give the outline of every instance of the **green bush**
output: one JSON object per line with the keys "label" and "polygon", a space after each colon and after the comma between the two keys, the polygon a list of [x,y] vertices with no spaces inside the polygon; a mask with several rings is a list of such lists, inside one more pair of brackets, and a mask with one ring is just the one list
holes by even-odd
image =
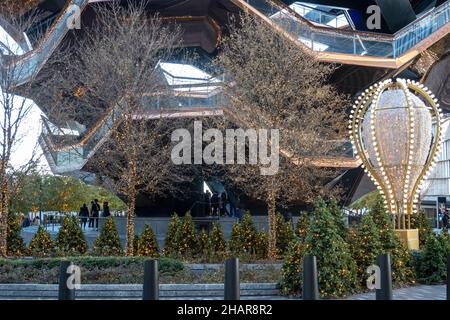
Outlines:
{"label": "green bush", "polygon": [[424,210],[418,210],[420,211],[416,214],[411,215],[411,227],[414,229],[418,229],[419,231],[419,241],[420,249],[424,247],[429,236],[433,234],[433,230],[426,216],[426,214]]}
{"label": "green bush", "polygon": [[153,258],[159,257],[159,249],[157,240],[155,235],[150,225],[145,225],[144,230],[139,238],[137,255],[140,256],[154,257]]}
{"label": "green bush", "polygon": [[338,228],[332,215],[326,204],[322,199],[318,199],[312,216],[312,220],[307,229],[307,235],[303,246],[300,240],[295,241],[292,248],[287,255],[283,265],[280,284],[283,292],[289,294],[298,294],[300,287],[303,255],[315,256],[317,260],[319,292],[322,297],[341,297],[353,292],[357,286],[356,273],[356,266],[350,252],[349,246],[339,234]]}
{"label": "green bush", "polygon": [[244,215],[242,220],[240,224],[240,232],[242,248],[243,251],[248,254],[255,254],[256,245],[257,231],[253,221],[253,219],[250,213],[246,212]]}
{"label": "green bush", "polygon": [[277,213],[276,218],[276,241],[277,253],[278,257],[283,257],[286,252],[291,241],[293,237],[293,230],[292,225],[290,222],[286,222],[282,214],[281,213]]}
{"label": "green bush", "polygon": [[306,233],[308,225],[308,220],[309,220],[307,212],[302,212],[299,217],[299,219],[297,222],[295,233],[299,240],[304,241],[304,240],[306,237]]}
{"label": "green bush", "polygon": [[262,231],[260,232],[259,232],[257,236],[256,247],[256,257],[259,259],[267,259],[268,251],[268,236],[266,232]]}
{"label": "green bush", "polygon": [[304,247],[303,243],[300,238],[296,238],[295,240],[291,242],[284,260],[280,275],[280,282],[279,282],[281,293],[285,295],[300,295],[302,291],[302,285],[303,279],[302,270],[302,266],[304,254]]}
{"label": "green bush", "polygon": [[77,217],[73,216],[65,216],[63,220],[55,241],[55,245],[58,255],[62,255],[66,256],[75,255],[85,254],[87,250],[87,244],[82,231],[78,222]]}
{"label": "green bush", "polygon": [[403,244],[395,233],[388,215],[385,209],[383,198],[379,195],[370,211],[371,214],[379,232],[380,240],[383,253],[388,253],[391,255],[392,267],[392,278],[394,283],[400,285],[413,283],[415,280],[415,276],[411,257],[405,244]]}
{"label": "green bush", "polygon": [[208,235],[205,230],[206,229],[202,229],[198,237],[198,244],[199,256],[204,259],[209,259],[209,258],[211,254],[211,246],[210,239]]}
{"label": "green bush", "polygon": [[178,253],[183,257],[193,257],[198,254],[198,249],[196,232],[194,224],[192,220],[192,217],[188,211],[184,217],[181,225],[178,230],[179,248]]}
{"label": "green bush", "polygon": [[351,241],[351,246],[350,246],[352,255],[356,263],[358,280],[361,287],[366,285],[367,276],[366,270],[371,265],[376,264],[377,257],[381,252],[382,248],[378,231],[371,215],[366,213],[362,218],[361,222],[356,231],[355,237]]}
{"label": "green bush", "polygon": [[116,256],[123,255],[123,250],[118,232],[115,225],[114,218],[111,216],[106,219],[105,225],[104,225],[94,243],[92,250],[92,255],[103,256]]}
{"label": "green bush", "polygon": [[449,252],[449,235],[438,235],[432,234],[428,236],[424,249],[422,257],[418,262],[418,281],[429,284],[434,283],[439,283],[445,281],[447,277],[447,256]]}
{"label": "green bush", "polygon": [[345,239],[347,234],[347,228],[344,221],[344,217],[342,209],[339,205],[336,199],[333,196],[330,201],[329,208],[331,215],[332,215],[337,227],[339,235],[341,236],[341,238]]}
{"label": "green bush", "polygon": [[43,226],[39,226],[36,233],[30,241],[28,250],[30,254],[34,257],[50,257],[54,252],[53,242],[50,235],[47,230]]}
{"label": "green bush", "polygon": [[166,256],[171,257],[177,257],[178,255],[180,245],[178,237],[179,233],[178,230],[181,226],[181,221],[178,216],[177,214],[173,214],[173,215],[169,223],[164,244],[163,254]]}
{"label": "green bush", "polygon": [[225,241],[223,232],[219,224],[215,222],[214,221],[210,234],[210,241],[211,251],[213,256],[219,259],[223,258],[226,252],[226,241]]}
{"label": "green bush", "polygon": [[23,239],[20,235],[21,227],[18,221],[16,214],[10,213],[7,218],[7,256],[19,256],[26,255],[27,253],[26,247]]}
{"label": "green bush", "polygon": [[229,241],[228,242],[228,247],[230,251],[233,256],[238,256],[243,252],[241,236],[241,225],[237,222],[233,224]]}

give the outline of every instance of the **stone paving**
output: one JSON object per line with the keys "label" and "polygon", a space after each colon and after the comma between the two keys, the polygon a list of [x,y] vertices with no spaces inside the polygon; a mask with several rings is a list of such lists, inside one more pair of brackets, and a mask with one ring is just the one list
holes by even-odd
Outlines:
{"label": "stone paving", "polygon": [[[419,285],[417,286],[397,289],[393,290],[393,296],[394,300],[446,300],[446,285]],[[350,300],[375,300],[375,292],[366,293],[355,295],[348,298]]]}

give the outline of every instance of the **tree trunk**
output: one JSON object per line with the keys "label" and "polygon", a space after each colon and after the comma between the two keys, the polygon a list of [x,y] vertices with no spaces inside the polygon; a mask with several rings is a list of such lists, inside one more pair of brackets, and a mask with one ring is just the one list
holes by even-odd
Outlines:
{"label": "tree trunk", "polygon": [[8,184],[6,178],[6,169],[4,175],[2,171],[1,185],[0,188],[0,256],[5,257],[7,256],[7,221],[8,213],[9,195]]}
{"label": "tree trunk", "polygon": [[275,190],[270,190],[267,204],[268,210],[268,222],[269,226],[268,245],[268,258],[271,260],[277,260],[277,251],[276,242],[277,238],[276,225],[276,209]]}
{"label": "tree trunk", "polygon": [[135,209],[136,195],[136,191],[134,187],[133,187],[129,189],[128,196],[127,220],[127,224],[126,247],[126,255],[129,256],[133,256],[134,254],[134,248],[133,244],[134,236],[134,227]]}

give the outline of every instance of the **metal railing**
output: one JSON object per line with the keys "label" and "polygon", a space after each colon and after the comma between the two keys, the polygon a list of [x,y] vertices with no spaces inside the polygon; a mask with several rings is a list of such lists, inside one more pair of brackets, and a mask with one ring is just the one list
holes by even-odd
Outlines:
{"label": "metal railing", "polygon": [[400,30],[393,35],[389,35],[377,33],[356,31],[352,30],[340,30],[315,25],[287,6],[281,3],[270,0],[242,0],[278,25],[284,30],[296,38],[313,51],[319,51],[348,54],[373,56],[391,58],[397,58],[441,28],[450,22],[450,2],[446,2]]}

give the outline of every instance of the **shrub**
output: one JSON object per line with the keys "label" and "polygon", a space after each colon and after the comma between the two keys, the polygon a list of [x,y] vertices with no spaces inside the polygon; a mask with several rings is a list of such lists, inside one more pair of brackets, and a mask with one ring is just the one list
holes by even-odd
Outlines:
{"label": "shrub", "polygon": [[423,255],[419,262],[418,272],[419,270],[418,279],[420,281],[428,284],[433,283],[437,283],[446,280],[447,276],[447,257],[449,250],[449,235],[438,235],[432,234],[428,236],[423,252]]}
{"label": "shrub", "polygon": [[55,241],[55,245],[59,255],[68,255],[66,256],[74,255],[85,254],[87,250],[87,244],[82,231],[78,222],[77,217],[73,216],[65,216],[63,220]]}
{"label": "shrub", "polygon": [[276,239],[277,253],[278,257],[280,257],[284,256],[293,237],[293,232],[292,225],[290,222],[286,222],[282,214],[278,213],[277,212],[276,219]]}
{"label": "shrub", "polygon": [[169,223],[164,244],[163,254],[166,256],[174,257],[178,256],[179,246],[179,239],[177,238],[179,234],[178,229],[179,229],[181,225],[181,221],[178,216],[177,214],[173,214],[173,215]]}
{"label": "shrub", "polygon": [[7,218],[7,256],[19,256],[23,255],[27,253],[26,247],[23,238],[20,236],[21,228],[17,218],[17,215],[10,213]]}
{"label": "shrub", "polygon": [[281,293],[287,295],[289,294],[294,295],[300,295],[302,291],[302,267],[304,252],[304,247],[300,237],[291,242],[284,260],[280,275],[280,284]]}
{"label": "shrub", "polygon": [[360,285],[365,286],[367,276],[366,269],[371,265],[376,264],[377,257],[381,252],[381,245],[378,231],[371,215],[367,214],[363,216],[360,224],[356,231],[355,236],[352,240],[350,248],[351,248],[352,255],[356,263],[358,281]]}
{"label": "shrub", "polygon": [[138,249],[140,240],[140,236],[137,234],[135,234],[133,240],[133,256],[138,256]]}
{"label": "shrub", "polygon": [[246,212],[243,217],[242,221],[241,222],[240,231],[242,248],[244,252],[250,254],[254,254],[255,252],[256,245],[257,231],[252,218],[251,214],[248,212]]}
{"label": "shrub", "polygon": [[107,218],[107,219],[100,233],[96,239],[93,246],[92,251],[93,254],[99,256],[116,256],[123,255],[123,251],[119,235],[115,225],[114,218],[111,216]]}
{"label": "shrub", "polygon": [[159,249],[157,240],[155,235],[150,225],[145,225],[144,230],[139,238],[137,255],[140,256],[154,257],[153,258],[159,257]]}
{"label": "shrub", "polygon": [[342,209],[339,205],[336,199],[333,196],[330,201],[329,208],[331,215],[332,215],[337,227],[338,232],[341,237],[341,238],[345,239],[347,234],[347,228],[344,221],[344,217]]}
{"label": "shrub", "polygon": [[260,231],[257,236],[256,247],[256,257],[259,259],[266,259],[268,254],[268,236],[266,232]]}
{"label": "shrub", "polygon": [[299,240],[304,241],[304,240],[306,237],[306,233],[308,225],[308,213],[306,212],[302,212],[299,217],[299,219],[297,222],[295,233]]}
{"label": "shrub", "polygon": [[415,278],[411,257],[405,244],[403,244],[395,233],[388,215],[385,209],[382,197],[379,195],[370,211],[371,214],[379,232],[380,240],[383,253],[390,253],[392,262],[392,278],[394,283],[399,284],[404,284],[413,283]]}
{"label": "shrub", "polygon": [[[318,269],[318,275],[319,291],[322,297],[341,297],[353,292],[357,284],[356,277],[356,268],[355,263],[350,253],[349,246],[339,234],[338,228],[332,215],[325,202],[319,198],[315,205],[312,220],[307,229],[307,235],[304,244],[304,255],[316,256]],[[287,269],[294,268],[302,268],[297,266],[286,266]]]}
{"label": "shrub", "polygon": [[223,232],[219,224],[217,223],[213,223],[212,228],[210,234],[210,242],[211,250],[213,255],[219,258],[223,258],[225,254],[226,250],[226,241],[225,241]]}
{"label": "shrub", "polygon": [[211,253],[211,248],[210,239],[208,235],[205,230],[206,229],[202,229],[198,237],[198,244],[199,256],[205,259],[207,259],[210,257]]}
{"label": "shrub", "polygon": [[426,216],[426,214],[424,210],[419,210],[419,212],[418,213],[411,216],[411,227],[419,230],[419,241],[420,249],[424,247],[429,236],[433,234],[433,230]]}
{"label": "shrub", "polygon": [[233,224],[229,241],[228,242],[228,247],[230,251],[233,256],[239,256],[243,251],[241,236],[241,225],[237,222]]}
{"label": "shrub", "polygon": [[50,257],[53,253],[54,248],[53,247],[53,242],[50,235],[47,230],[43,226],[39,226],[36,233],[30,241],[28,250],[30,254],[34,257]]}
{"label": "shrub", "polygon": [[184,217],[181,225],[178,230],[178,234],[177,238],[179,239],[179,249],[178,251],[181,256],[186,257],[192,257],[198,253],[197,238],[194,224],[192,220],[192,217],[188,211]]}

